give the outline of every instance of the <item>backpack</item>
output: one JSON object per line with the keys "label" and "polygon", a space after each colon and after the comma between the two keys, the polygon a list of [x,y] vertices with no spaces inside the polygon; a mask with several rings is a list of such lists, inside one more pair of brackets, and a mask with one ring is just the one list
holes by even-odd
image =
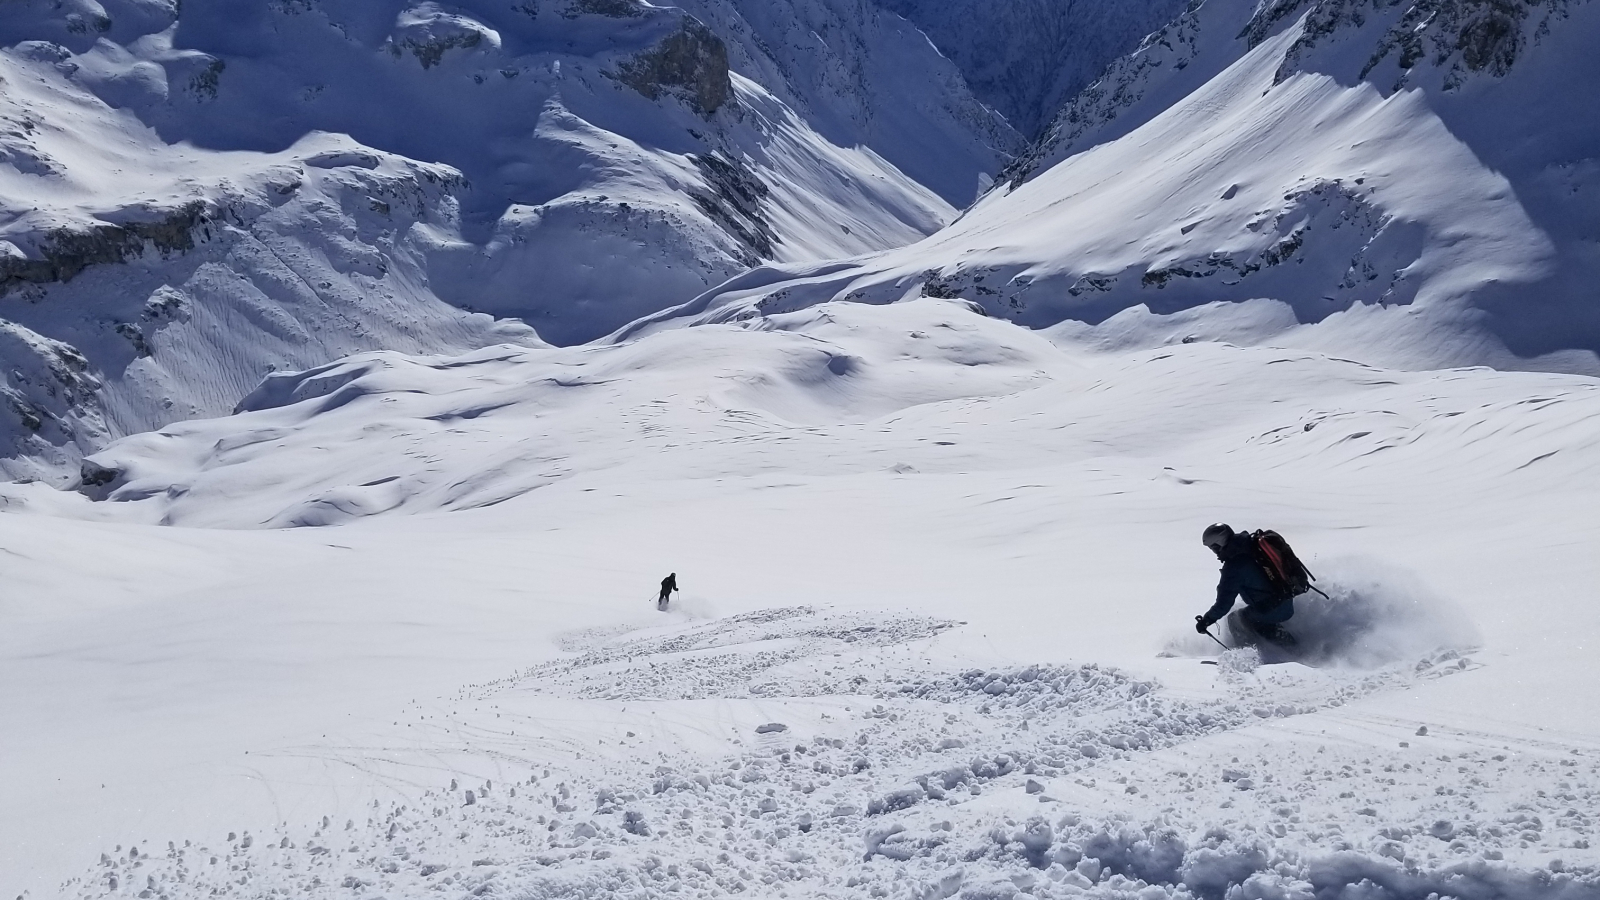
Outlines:
{"label": "backpack", "polygon": [[1311,590],[1323,593],[1310,583],[1316,579],[1298,558],[1285,539],[1273,530],[1259,530],[1251,533],[1256,560],[1281,599],[1288,599]]}

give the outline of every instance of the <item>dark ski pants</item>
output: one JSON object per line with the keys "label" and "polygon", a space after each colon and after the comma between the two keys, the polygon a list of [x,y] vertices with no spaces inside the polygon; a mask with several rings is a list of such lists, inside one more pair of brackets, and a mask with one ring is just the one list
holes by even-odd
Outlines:
{"label": "dark ski pants", "polygon": [[1282,601],[1276,605],[1265,609],[1254,606],[1247,606],[1240,611],[1240,616],[1246,625],[1259,633],[1264,629],[1273,630],[1270,626],[1277,626],[1289,620],[1294,615],[1293,598]]}

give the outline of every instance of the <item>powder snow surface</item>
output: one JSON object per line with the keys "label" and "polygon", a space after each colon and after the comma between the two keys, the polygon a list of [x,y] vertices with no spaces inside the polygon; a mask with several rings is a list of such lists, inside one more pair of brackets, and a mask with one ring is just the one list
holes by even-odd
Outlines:
{"label": "powder snow surface", "polygon": [[[1590,846],[1600,781],[1600,698],[1588,673],[1594,643],[1600,386],[1592,377],[1466,369],[1403,373],[1321,353],[1205,342],[1105,351],[1105,340],[1034,333],[945,299],[886,305],[837,304],[587,348],[493,347],[455,358],[371,354],[262,384],[233,415],[124,439],[92,458],[96,500],[35,484],[0,487],[7,588],[0,602],[0,890],[30,897],[1361,897],[1600,897],[1600,852]],[[1218,648],[1187,624],[1208,605],[1216,567],[1197,537],[1214,519],[1284,532],[1331,596],[1299,599],[1295,627],[1312,665]],[[657,612],[655,585],[670,570],[685,591]]]}

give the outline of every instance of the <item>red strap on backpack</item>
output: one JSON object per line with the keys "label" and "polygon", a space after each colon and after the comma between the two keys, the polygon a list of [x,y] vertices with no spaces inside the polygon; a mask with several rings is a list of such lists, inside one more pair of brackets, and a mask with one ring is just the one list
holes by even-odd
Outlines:
{"label": "red strap on backpack", "polygon": [[1267,575],[1277,589],[1287,591],[1288,579],[1285,569],[1284,561],[1281,556],[1269,542],[1262,539],[1258,536],[1255,540],[1257,547],[1269,565]]}

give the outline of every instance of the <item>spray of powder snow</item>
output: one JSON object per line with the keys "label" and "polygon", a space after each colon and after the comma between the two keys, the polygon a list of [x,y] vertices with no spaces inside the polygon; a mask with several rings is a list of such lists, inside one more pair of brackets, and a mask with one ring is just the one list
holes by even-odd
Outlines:
{"label": "spray of powder snow", "polygon": [[1348,557],[1323,561],[1319,567],[1326,572],[1320,585],[1329,597],[1312,594],[1297,599],[1295,615],[1288,625],[1299,641],[1299,655],[1309,662],[1369,668],[1415,659],[1442,649],[1467,649],[1479,645],[1480,633],[1459,605],[1430,591],[1414,573],[1368,558]]}
{"label": "spray of powder snow", "polygon": [[[1294,616],[1286,625],[1299,641],[1293,657],[1310,665],[1371,668],[1418,659],[1443,649],[1468,649],[1479,644],[1479,632],[1458,605],[1434,593],[1412,572],[1380,561],[1358,556],[1319,560],[1320,579],[1317,584],[1328,596],[1309,593],[1296,598]],[[1221,647],[1192,633],[1170,636],[1162,656],[1212,656]],[[1225,652],[1222,659],[1242,663],[1230,654]],[[1237,643],[1237,636],[1226,634],[1225,639]]]}
{"label": "spray of powder snow", "polygon": [[685,594],[680,592],[673,597],[666,612],[676,617],[684,619],[698,621],[716,619],[719,614],[714,605],[707,599],[698,595]]}

